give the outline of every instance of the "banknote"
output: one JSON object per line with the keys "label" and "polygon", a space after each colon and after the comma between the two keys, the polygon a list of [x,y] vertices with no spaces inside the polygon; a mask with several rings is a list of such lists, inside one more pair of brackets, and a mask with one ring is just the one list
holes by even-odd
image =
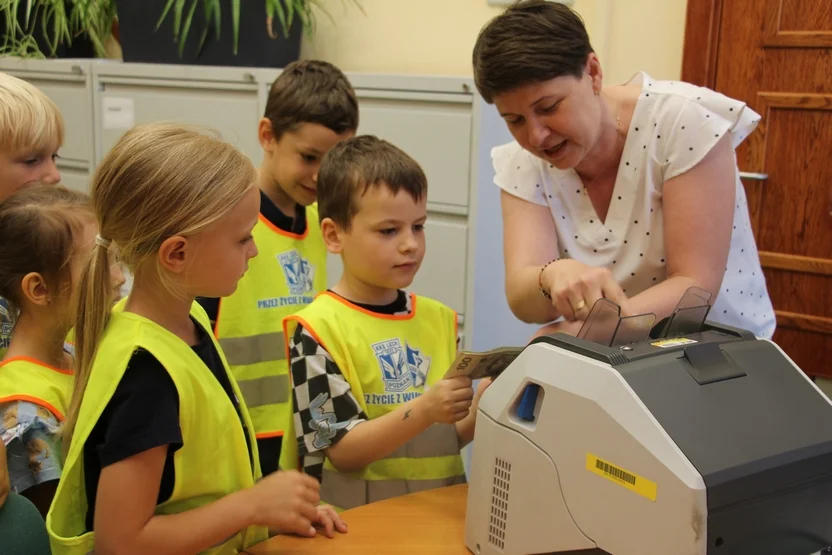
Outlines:
{"label": "banknote", "polygon": [[507,368],[522,351],[524,347],[503,347],[483,352],[462,351],[458,355],[444,377],[449,378],[459,376],[467,376],[474,380],[490,377],[495,378]]}

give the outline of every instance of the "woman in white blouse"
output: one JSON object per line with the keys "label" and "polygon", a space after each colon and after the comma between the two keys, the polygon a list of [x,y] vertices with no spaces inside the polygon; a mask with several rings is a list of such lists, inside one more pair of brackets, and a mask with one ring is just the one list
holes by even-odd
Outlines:
{"label": "woman in white blouse", "polygon": [[564,5],[542,0],[529,0],[516,4],[490,22],[480,33],[473,54],[475,81],[481,96],[499,110],[515,140],[492,151],[496,183],[501,189],[507,298],[513,313],[524,322],[548,323],[562,316],[566,321],[548,329],[576,333],[597,299],[606,297],[621,306],[623,314],[654,313],[659,319],[669,315],[689,287],[698,286],[712,293],[710,319],[749,330],[770,339],[776,323],[758,256],[734,150],[753,130],[761,118],[743,103],[686,83],[655,81],[642,72],[623,85],[604,86],[601,66],[579,17]]}

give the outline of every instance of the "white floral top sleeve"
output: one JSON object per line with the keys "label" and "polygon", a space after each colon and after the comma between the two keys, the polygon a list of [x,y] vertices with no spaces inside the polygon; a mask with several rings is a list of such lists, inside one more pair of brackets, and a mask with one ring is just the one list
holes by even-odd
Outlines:
{"label": "white floral top sleeve", "polygon": [[[573,170],[562,171],[522,149],[515,141],[492,150],[496,184],[507,193],[550,209],[556,226],[559,255],[579,260],[589,265],[608,267],[629,297],[633,296],[667,278],[663,234],[662,192],[664,183],[696,166],[721,138],[730,130],[735,149],[756,127],[761,117],[743,103],[707,89],[680,82],[654,81],[641,72],[630,81],[643,87],[628,132],[607,218],[602,222],[597,216],[582,183]],[[722,285],[708,319],[750,330],[759,337],[771,338],[775,328],[775,319],[751,228],[745,192],[737,171],[735,181],[736,195],[733,231],[727,266]]]}

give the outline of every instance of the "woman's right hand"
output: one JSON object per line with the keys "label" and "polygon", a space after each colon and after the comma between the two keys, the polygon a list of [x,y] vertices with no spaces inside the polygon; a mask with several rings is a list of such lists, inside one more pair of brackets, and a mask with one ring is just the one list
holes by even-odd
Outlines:
{"label": "woman's right hand", "polygon": [[267,527],[274,532],[296,534],[302,536],[315,536],[314,524],[318,519],[317,507],[320,500],[320,484],[311,476],[295,471],[278,471],[265,477],[249,490],[249,503],[254,512],[255,524]]}
{"label": "woman's right hand", "polygon": [[556,310],[568,321],[585,321],[596,301],[604,297],[621,307],[622,316],[629,315],[628,298],[619,285],[613,278],[611,272],[605,268],[593,267],[571,259],[561,259],[544,268],[541,278],[542,288],[551,295],[551,301]]}

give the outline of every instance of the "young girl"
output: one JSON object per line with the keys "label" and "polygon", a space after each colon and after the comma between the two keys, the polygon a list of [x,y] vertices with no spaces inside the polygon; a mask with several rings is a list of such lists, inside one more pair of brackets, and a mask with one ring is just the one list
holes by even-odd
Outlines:
{"label": "young girl", "polygon": [[[277,472],[260,480],[257,447],[248,411],[221,350],[213,338],[206,313],[194,302],[195,296],[223,297],[233,293],[251,258],[258,253],[250,234],[258,219],[259,197],[254,166],[241,152],[214,137],[174,125],[156,124],[136,127],[124,135],[104,159],[94,175],[91,196],[100,231],[94,240],[97,246],[78,284],[76,336],[76,380],[65,428],[68,447],[64,472],[46,521],[55,555],[98,553],[175,554],[234,554],[266,538],[268,529],[314,536],[313,523],[325,524],[328,535],[345,528],[330,507],[319,508],[318,484],[314,479],[296,472]],[[106,249],[112,242],[135,279],[123,312],[109,310],[111,291],[108,283]]]}
{"label": "young girl", "polygon": [[[9,300],[15,312],[19,311],[8,351],[0,366],[0,434],[8,448],[8,463],[12,490],[29,498],[45,516],[51,502],[61,470],[61,459],[56,430],[67,412],[72,384],[71,359],[64,349],[64,339],[74,320],[70,307],[73,286],[78,280],[81,269],[89,258],[97,229],[87,195],[61,187],[39,186],[20,190],[0,204],[0,296]],[[111,285],[116,288],[124,281],[116,265],[112,265]]]}

